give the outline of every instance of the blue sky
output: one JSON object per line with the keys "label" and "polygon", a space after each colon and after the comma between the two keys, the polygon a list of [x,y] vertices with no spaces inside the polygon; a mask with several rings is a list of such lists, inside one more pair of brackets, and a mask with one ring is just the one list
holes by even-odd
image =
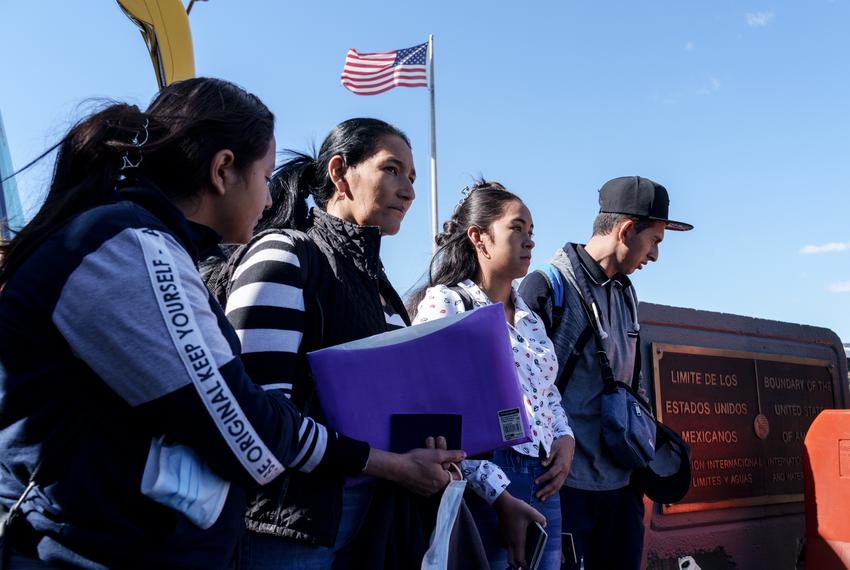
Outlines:
{"label": "blue sky", "polygon": [[[418,173],[417,198],[398,236],[384,240],[383,258],[391,278],[402,292],[420,277],[430,257],[428,94],[426,89],[396,89],[374,97],[357,97],[341,87],[338,79],[346,50],[383,51],[416,45],[434,33],[436,46],[438,165],[441,221],[449,215],[463,187],[479,174],[502,182],[525,199],[536,221],[535,264],[543,263],[564,241],[586,241],[596,209],[596,191],[607,178],[637,174],[655,179],[671,191],[671,216],[696,225],[690,233],[668,232],[658,262],[633,277],[640,297],[646,301],[829,327],[850,342],[850,230],[846,229],[850,199],[850,64],[850,2],[821,0],[774,2],[705,1],[489,2],[241,2],[213,0],[195,4],[191,18],[198,74],[229,78],[259,95],[278,116],[277,147],[302,149],[319,142],[335,123],[353,116],[376,116],[396,124],[411,136]],[[157,89],[151,65],[138,32],[113,2],[16,2],[0,0],[0,103],[15,167],[23,165],[56,140],[88,108],[85,102],[98,97],[125,98],[144,106]],[[33,207],[49,181],[49,163],[18,177],[23,204]]]}

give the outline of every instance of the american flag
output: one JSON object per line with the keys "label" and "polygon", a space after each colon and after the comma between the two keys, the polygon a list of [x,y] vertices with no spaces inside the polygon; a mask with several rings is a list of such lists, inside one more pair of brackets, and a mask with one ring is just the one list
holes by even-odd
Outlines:
{"label": "american flag", "polygon": [[376,95],[397,86],[406,87],[427,87],[426,64],[427,42],[413,47],[389,52],[360,54],[354,48],[348,51],[341,77],[342,85],[357,95]]}

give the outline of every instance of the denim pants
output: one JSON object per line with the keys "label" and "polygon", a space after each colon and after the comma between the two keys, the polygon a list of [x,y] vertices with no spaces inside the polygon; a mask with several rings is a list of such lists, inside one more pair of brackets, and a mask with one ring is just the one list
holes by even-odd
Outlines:
{"label": "denim pants", "polygon": [[644,530],[643,521],[644,507],[642,494],[631,486],[609,491],[587,491],[564,486],[561,490],[561,505],[563,512],[563,532],[571,534],[575,548],[576,562],[571,558],[564,563],[567,570],[596,570],[614,568],[621,570],[639,570],[641,564]]}
{"label": "denim pants", "polygon": [[346,561],[336,559],[339,552],[350,544],[359,531],[372,497],[374,486],[369,483],[345,489],[343,496],[343,508],[335,545],[331,548],[314,545],[292,539],[248,532],[242,540],[238,570],[319,569],[342,568],[347,567]]}
{"label": "denim pants", "polygon": [[[546,530],[548,538],[539,567],[540,570],[558,570],[561,562],[561,511],[559,494],[555,493],[544,502],[539,500],[534,494],[541,488],[533,482],[547,470],[540,464],[540,459],[520,454],[511,449],[495,451],[492,461],[505,472],[510,481],[507,491],[513,496],[529,504],[540,512],[547,520]],[[475,520],[492,570],[502,570],[509,568],[507,560],[507,551],[499,542],[499,522],[495,510],[484,501],[475,496],[468,499],[468,504]]]}

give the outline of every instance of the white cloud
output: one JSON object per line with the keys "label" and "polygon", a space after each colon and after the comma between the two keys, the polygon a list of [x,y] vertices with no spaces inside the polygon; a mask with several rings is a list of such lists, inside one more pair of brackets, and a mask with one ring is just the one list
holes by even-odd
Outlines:
{"label": "white cloud", "polygon": [[688,51],[692,51],[695,49],[695,45],[693,41],[688,41],[684,46],[683,50]]}
{"label": "white cloud", "polygon": [[850,293],[850,281],[846,282],[839,282],[833,283],[829,285],[828,290],[831,293]]}
{"label": "white cloud", "polygon": [[711,76],[709,79],[712,91],[719,91],[721,84],[719,80],[715,76]]}
{"label": "white cloud", "polygon": [[850,242],[831,242],[820,245],[807,245],[800,249],[799,253],[804,254],[814,254],[845,251],[850,249]]}
{"label": "white cloud", "polygon": [[748,25],[752,28],[766,27],[771,23],[774,17],[774,13],[770,11],[766,12],[746,13],[745,18]]}
{"label": "white cloud", "polygon": [[719,91],[721,87],[721,82],[715,75],[709,75],[705,83],[698,87],[696,91],[697,95],[706,96]]}

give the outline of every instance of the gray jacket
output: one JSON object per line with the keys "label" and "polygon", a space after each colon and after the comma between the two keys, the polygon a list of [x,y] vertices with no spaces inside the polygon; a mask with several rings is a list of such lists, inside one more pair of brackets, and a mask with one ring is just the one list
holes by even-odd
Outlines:
{"label": "gray jacket", "polygon": [[[592,309],[602,341],[616,379],[631,384],[633,374],[639,327],[637,315],[637,299],[630,281],[626,276],[607,277],[597,262],[586,253],[581,245],[568,243],[549,261],[564,276],[564,314],[556,329],[552,331],[553,315],[553,290],[544,272],[536,271],[525,277],[518,291],[531,309],[541,316],[554,343],[560,366],[563,367],[589,323],[582,308],[576,283],[576,271],[582,271],[594,298],[585,300]],[[619,489],[629,484],[631,471],[623,469],[614,462],[603,448],[601,430],[601,399],[603,383],[595,352],[597,347],[591,336],[581,349],[581,353],[571,374],[567,379],[562,402],[575,434],[576,451],[566,485],[577,489],[599,491]],[[566,249],[571,247],[580,261],[577,268],[568,256]]]}

